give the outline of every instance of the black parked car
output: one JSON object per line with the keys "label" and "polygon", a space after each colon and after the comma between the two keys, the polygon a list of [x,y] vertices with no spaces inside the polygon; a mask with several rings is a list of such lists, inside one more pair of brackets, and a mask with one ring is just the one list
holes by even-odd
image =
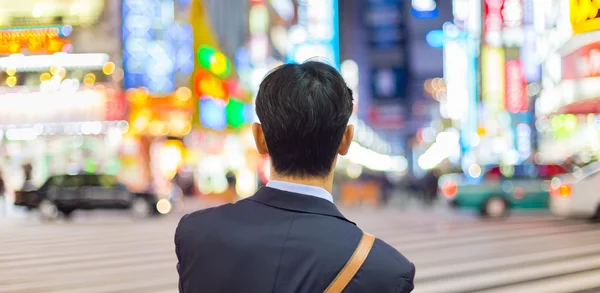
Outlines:
{"label": "black parked car", "polygon": [[29,209],[38,209],[42,217],[46,219],[52,219],[57,217],[59,212],[66,217],[70,216],[74,210],[111,209],[129,209],[137,217],[146,217],[157,213],[156,207],[159,200],[155,194],[147,193],[135,193],[130,191],[113,176],[97,174],[85,174],[83,175],[66,175],[52,176],[37,190],[18,191],[15,195],[15,205],[27,207]]}

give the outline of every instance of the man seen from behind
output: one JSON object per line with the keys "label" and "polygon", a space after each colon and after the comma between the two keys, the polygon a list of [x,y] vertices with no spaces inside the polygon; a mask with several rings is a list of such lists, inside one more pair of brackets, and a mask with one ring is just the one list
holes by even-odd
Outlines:
{"label": "man seen from behind", "polygon": [[[269,183],[253,196],[235,203],[196,212],[182,217],[175,234],[176,253],[178,258],[179,288],[180,293],[305,293],[332,292],[330,286],[352,257],[365,235],[353,222],[342,215],[332,201],[333,172],[338,154],[346,155],[353,139],[354,127],[348,124],[353,108],[352,93],[339,73],[327,64],[310,61],[302,64],[285,64],[271,72],[262,82],[256,100],[256,112],[260,121],[252,126],[255,142],[259,153],[269,155],[271,159],[271,177]],[[413,291],[414,265],[396,250],[377,238],[360,266],[340,292],[403,293]]]}

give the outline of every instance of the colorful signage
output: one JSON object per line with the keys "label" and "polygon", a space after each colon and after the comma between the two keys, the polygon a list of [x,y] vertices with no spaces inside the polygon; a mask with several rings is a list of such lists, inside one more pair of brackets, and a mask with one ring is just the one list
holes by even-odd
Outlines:
{"label": "colorful signage", "polygon": [[491,46],[498,47],[502,46],[502,34],[501,36],[504,21],[503,14],[504,0],[485,0],[484,11],[483,23],[484,43]]}
{"label": "colorful signage", "polygon": [[407,71],[406,73],[405,42],[405,29],[404,22],[405,18],[402,11],[403,1],[399,0],[387,0],[383,1],[375,0],[367,0],[365,8],[365,24],[369,31],[370,58],[371,70],[370,79],[372,95],[373,99],[379,101],[397,100],[405,98]]}
{"label": "colorful signage", "polygon": [[58,94],[55,92],[20,92],[8,93],[0,95],[0,125],[5,125],[16,124],[14,125],[45,123],[59,123],[89,121],[102,121],[121,120],[125,118],[126,112],[125,100],[121,90],[103,87],[81,90],[74,92],[66,92]]}
{"label": "colorful signage", "polygon": [[600,42],[597,42],[586,45],[567,55],[562,57],[562,80],[569,80],[593,77],[600,77]]}
{"label": "colorful signage", "polygon": [[599,12],[600,4],[598,1],[584,0],[570,0],[570,18],[572,27],[574,34],[579,34],[592,31],[599,30],[600,28],[600,17]]}
{"label": "colorful signage", "polygon": [[516,113],[523,112],[528,110],[528,101],[526,89],[527,84],[525,78],[522,64],[520,60],[508,60],[505,65],[506,87],[506,96],[505,105],[507,110],[511,113]]}
{"label": "colorful signage", "polygon": [[494,112],[504,109],[504,104],[503,100],[505,95],[505,61],[504,50],[501,48],[487,46],[483,46],[482,49],[481,65],[482,71],[482,97],[485,108],[493,112]]}
{"label": "colorful signage", "polygon": [[503,23],[503,30],[502,35],[503,43],[505,47],[519,47],[523,42],[523,16],[523,4],[521,0],[504,0],[504,3],[502,11]]}
{"label": "colorful signage", "polygon": [[214,98],[222,100],[227,102],[229,98],[229,89],[227,84],[223,81],[215,77],[208,72],[204,70],[199,70],[195,73],[194,80],[194,91],[195,95],[199,97],[206,96],[210,96]]}
{"label": "colorful signage", "polygon": [[437,4],[435,0],[412,0],[412,4],[411,13],[415,18],[420,19],[429,19],[436,18],[439,13],[437,8]]}
{"label": "colorful signage", "polygon": [[331,63],[334,67],[339,68],[340,63],[339,58],[338,0],[317,0],[315,1],[299,1],[298,6],[298,24],[295,28],[307,37],[303,40],[291,44],[291,48],[288,53],[287,60],[293,62],[304,62],[307,58],[320,57]]}
{"label": "colorful signage", "polygon": [[71,50],[70,41],[64,38],[71,34],[72,30],[72,26],[52,26],[50,27],[16,28],[12,29],[0,30],[0,54],[13,54],[20,53],[26,49],[29,54],[51,54],[59,52],[66,52]]}
{"label": "colorful signage", "polygon": [[175,5],[173,1],[149,0],[127,0],[122,2],[123,22],[123,67],[125,72],[124,79],[125,88],[137,88],[144,87],[153,93],[163,94],[173,92],[176,88],[176,72],[188,77],[191,73],[194,62],[193,39],[192,26],[175,22]]}
{"label": "colorful signage", "polygon": [[209,97],[204,97],[200,99],[199,105],[200,121],[203,126],[211,129],[218,130],[222,130],[226,129],[227,125],[227,118],[226,114],[225,105],[223,101],[216,100]]}
{"label": "colorful signage", "polygon": [[231,74],[231,63],[229,59],[222,53],[213,48],[207,46],[203,46],[198,49],[198,61],[200,65],[211,73],[218,77],[222,79],[228,78]]}

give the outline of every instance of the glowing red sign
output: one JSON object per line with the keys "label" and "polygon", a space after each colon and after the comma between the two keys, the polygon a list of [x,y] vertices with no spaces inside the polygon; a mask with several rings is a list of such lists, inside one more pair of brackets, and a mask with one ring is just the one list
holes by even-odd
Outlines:
{"label": "glowing red sign", "polygon": [[485,43],[495,46],[501,46],[501,32],[503,27],[504,19],[502,14],[504,6],[504,0],[485,0],[484,5],[485,13],[484,11],[483,26],[483,32],[485,36]]}
{"label": "glowing red sign", "polygon": [[586,45],[567,55],[562,58],[562,80],[568,80],[592,77],[600,77],[600,42],[590,44]]}
{"label": "glowing red sign", "polygon": [[522,63],[518,60],[510,60],[506,62],[506,98],[505,102],[507,111],[514,113],[524,112],[528,110],[528,101],[526,89],[526,82]]}

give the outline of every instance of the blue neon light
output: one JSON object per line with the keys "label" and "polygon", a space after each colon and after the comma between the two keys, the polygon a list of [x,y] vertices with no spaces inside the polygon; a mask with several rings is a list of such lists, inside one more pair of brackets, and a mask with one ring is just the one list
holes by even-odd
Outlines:
{"label": "blue neon light", "polygon": [[446,38],[444,33],[443,30],[432,30],[428,32],[427,33],[425,37],[427,43],[430,47],[437,48],[441,48],[443,47],[445,38]]}
{"label": "blue neon light", "polygon": [[175,79],[176,72],[186,75],[192,74],[194,60],[192,27],[187,24],[175,23],[165,16],[165,11],[164,6],[167,2],[159,0],[124,0],[122,4],[123,18],[122,34],[123,38],[123,54],[124,82],[125,88],[135,88],[144,87],[153,93],[170,93],[176,88]]}
{"label": "blue neon light", "polygon": [[435,10],[426,11],[422,11],[416,10],[413,8],[411,9],[411,13],[414,18],[421,19],[431,19],[436,18],[439,14],[439,12],[437,8],[433,9]]}
{"label": "blue neon light", "polygon": [[199,102],[200,123],[205,127],[216,130],[224,130],[227,126],[227,122],[226,111],[224,103],[218,101],[211,97],[202,97]]}

